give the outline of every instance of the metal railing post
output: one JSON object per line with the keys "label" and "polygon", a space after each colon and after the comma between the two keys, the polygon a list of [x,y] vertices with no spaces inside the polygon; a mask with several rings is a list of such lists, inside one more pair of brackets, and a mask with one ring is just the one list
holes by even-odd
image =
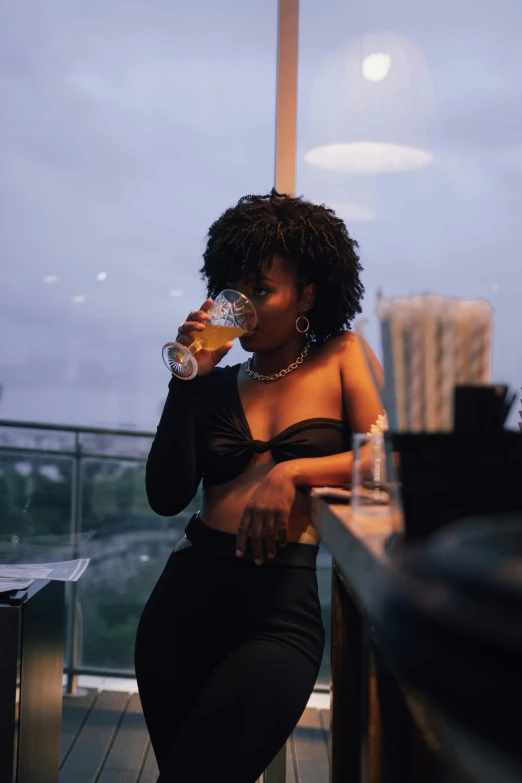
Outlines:
{"label": "metal railing post", "polygon": [[[78,624],[79,613],[78,608],[78,582],[68,583],[66,622],[66,650],[67,672],[66,694],[71,695],[77,695],[79,661],[81,654],[79,647],[79,638],[80,630]],[[82,449],[80,441],[80,433],[76,430],[75,435],[73,465],[71,488],[71,526],[70,531],[72,548],[71,559],[80,557],[79,536],[81,529],[83,494],[83,478]]]}

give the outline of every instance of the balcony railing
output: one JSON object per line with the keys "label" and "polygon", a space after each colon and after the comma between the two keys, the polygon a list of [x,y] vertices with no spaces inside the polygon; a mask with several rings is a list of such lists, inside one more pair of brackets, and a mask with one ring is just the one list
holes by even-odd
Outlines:
{"label": "balcony railing", "polygon": [[[134,677],[133,656],[135,630],[142,609],[170,553],[182,536],[188,519],[200,505],[199,493],[185,511],[173,518],[158,517],[148,507],[144,485],[145,463],[154,433],[129,430],[52,425],[33,422],[0,420],[0,562],[41,562],[88,557],[92,562],[79,583],[67,584],[67,612],[65,666],[68,693],[75,693],[79,674]],[[331,559],[329,552],[321,546],[318,558],[318,576],[327,644],[316,690],[327,691],[330,683]]]}

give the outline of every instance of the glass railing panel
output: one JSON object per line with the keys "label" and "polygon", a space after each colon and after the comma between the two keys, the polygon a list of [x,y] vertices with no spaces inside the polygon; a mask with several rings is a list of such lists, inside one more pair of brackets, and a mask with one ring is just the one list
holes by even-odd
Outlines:
{"label": "glass railing panel", "polygon": [[70,558],[72,553],[71,538],[71,519],[73,459],[48,453],[44,455],[20,452],[4,452],[0,446],[0,563],[45,562]]}
{"label": "glass railing panel", "polygon": [[[192,512],[190,508],[173,518],[162,517],[153,513],[148,506],[145,490],[145,464],[140,462],[106,459],[83,459],[82,464],[82,540],[79,555],[90,558],[90,565],[79,584],[78,596],[79,606],[77,610],[83,644],[79,664],[89,668],[133,670],[134,641],[138,621],[144,606],[172,551],[181,537]],[[191,507],[197,508],[199,503],[196,497]]]}

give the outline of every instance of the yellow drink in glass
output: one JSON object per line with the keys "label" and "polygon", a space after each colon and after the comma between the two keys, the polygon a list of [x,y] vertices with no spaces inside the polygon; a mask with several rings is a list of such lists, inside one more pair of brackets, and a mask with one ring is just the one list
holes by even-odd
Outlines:
{"label": "yellow drink in glass", "polygon": [[194,341],[188,346],[178,342],[165,343],[162,350],[163,361],[174,376],[183,380],[190,380],[198,374],[198,364],[194,356],[200,350],[214,351],[220,348],[228,342],[249,332],[255,328],[257,321],[256,311],[252,303],[241,293],[232,289],[226,289],[220,292],[207,312],[209,317],[204,330],[189,333]]}
{"label": "yellow drink in glass", "polygon": [[201,344],[200,349],[212,351],[222,347],[225,343],[234,339],[246,333],[246,330],[236,326],[223,326],[210,323],[206,323],[204,332],[191,332],[190,335],[194,340]]}

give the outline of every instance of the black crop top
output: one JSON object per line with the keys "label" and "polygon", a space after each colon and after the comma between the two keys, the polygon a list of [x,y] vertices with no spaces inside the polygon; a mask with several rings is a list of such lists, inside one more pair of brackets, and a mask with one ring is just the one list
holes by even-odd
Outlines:
{"label": "black crop top", "polygon": [[203,476],[203,488],[231,481],[245,470],[254,455],[270,451],[275,463],[293,459],[326,456],[351,450],[351,430],[348,422],[330,418],[311,418],[291,425],[269,441],[253,440],[240,398],[237,381],[240,364],[231,367],[215,368],[209,375],[186,382],[173,377],[169,384],[169,392],[146,465],[146,488],[150,507],[160,515],[170,516],[181,512],[193,498]]}

